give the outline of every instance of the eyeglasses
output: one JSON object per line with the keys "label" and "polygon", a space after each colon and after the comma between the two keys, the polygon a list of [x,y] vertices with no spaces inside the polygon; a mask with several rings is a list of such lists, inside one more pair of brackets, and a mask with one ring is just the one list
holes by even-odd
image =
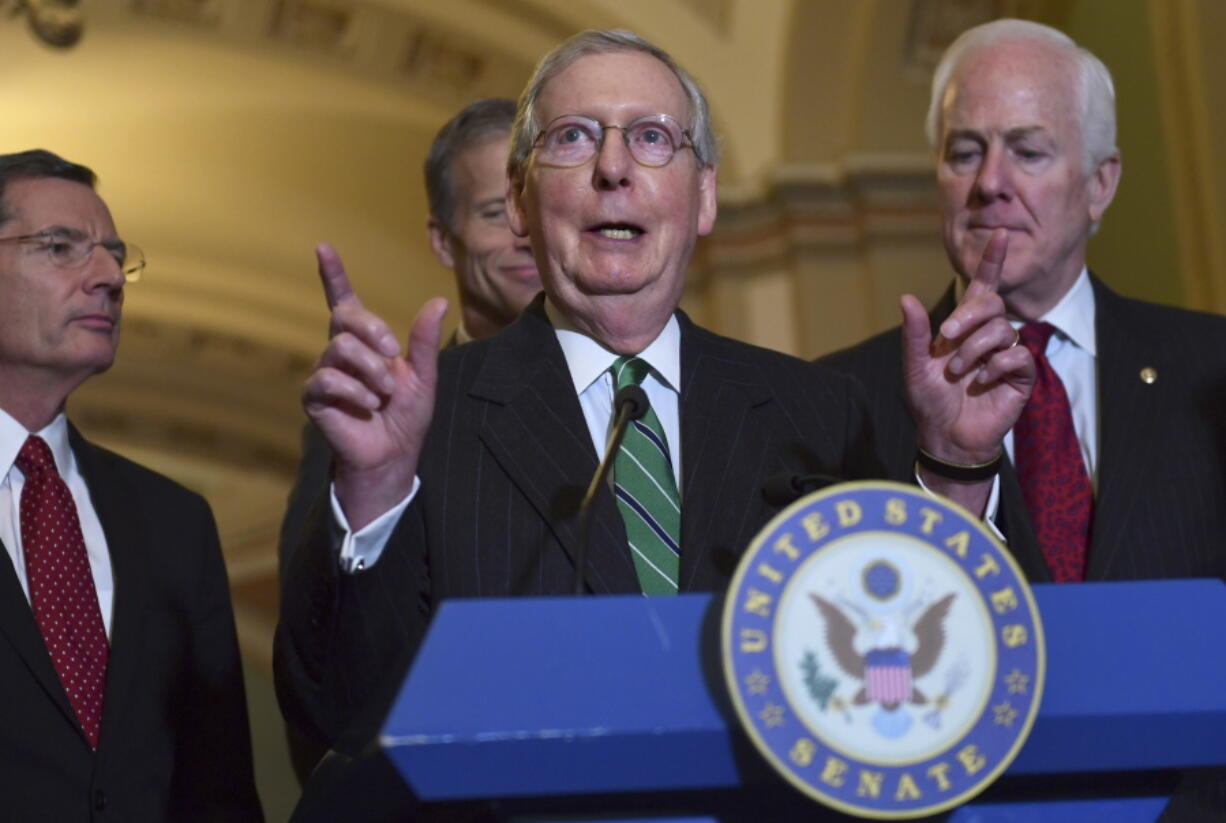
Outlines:
{"label": "eyeglasses", "polygon": [[124,275],[126,284],[139,281],[146,264],[144,253],[138,246],[119,240],[94,241],[82,233],[71,229],[56,228],[30,234],[0,239],[0,244],[35,244],[39,250],[45,252],[52,264],[62,268],[76,268],[83,265],[96,247],[101,246],[112,256]]}
{"label": "eyeglasses", "polygon": [[641,117],[625,126],[602,124],[595,120],[581,115],[564,115],[554,119],[547,125],[534,144],[539,162],[545,165],[564,167],[575,167],[585,164],[600,152],[607,129],[619,129],[632,157],[641,165],[658,168],[669,163],[678,150],[693,147],[691,134],[667,114],[654,114]]}

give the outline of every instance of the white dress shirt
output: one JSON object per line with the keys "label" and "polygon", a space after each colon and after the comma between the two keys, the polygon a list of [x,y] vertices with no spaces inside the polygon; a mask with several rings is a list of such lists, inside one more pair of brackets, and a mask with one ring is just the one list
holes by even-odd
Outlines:
{"label": "white dress shirt", "polygon": [[[70,490],[76,507],[106,633],[110,637],[114,592],[113,573],[104,532],[68,440],[68,423],[62,412],[45,428],[36,434],[46,441],[53,455],[58,471]],[[16,458],[30,433],[9,414],[0,409],[0,467],[4,472],[0,485],[0,536],[24,593],[29,601],[29,586],[21,537],[19,507],[25,476],[15,464]]]}
{"label": "white dress shirt", "polygon": [[[574,329],[546,299],[545,310],[559,340],[598,457],[602,457],[611,431],[614,389],[610,368],[619,355],[585,334]],[[668,322],[657,338],[638,355],[652,367],[642,386],[664,431],[679,493],[682,493],[680,478],[680,438],[678,388],[680,384],[680,331],[675,315]],[[414,498],[423,480],[416,476],[409,494],[397,505],[355,533],[351,532],[332,485],[330,495],[334,521],[339,533],[341,569],[350,573],[369,568],[377,562],[400,516]]]}

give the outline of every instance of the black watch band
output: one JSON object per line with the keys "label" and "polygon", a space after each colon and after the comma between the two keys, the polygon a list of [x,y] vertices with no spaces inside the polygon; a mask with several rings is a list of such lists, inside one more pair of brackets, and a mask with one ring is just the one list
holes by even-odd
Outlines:
{"label": "black watch band", "polygon": [[998,473],[1004,457],[1004,449],[994,458],[988,462],[977,464],[959,464],[948,462],[929,453],[921,448],[917,448],[917,463],[933,473],[943,478],[961,482],[975,482],[990,479]]}

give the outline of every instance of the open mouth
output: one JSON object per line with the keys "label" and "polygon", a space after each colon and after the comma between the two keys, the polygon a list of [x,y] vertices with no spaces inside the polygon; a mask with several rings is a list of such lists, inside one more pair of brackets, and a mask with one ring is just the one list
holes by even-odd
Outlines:
{"label": "open mouth", "polygon": [[626,223],[605,223],[596,225],[589,230],[607,239],[614,240],[632,240],[644,234],[645,230],[638,226]]}

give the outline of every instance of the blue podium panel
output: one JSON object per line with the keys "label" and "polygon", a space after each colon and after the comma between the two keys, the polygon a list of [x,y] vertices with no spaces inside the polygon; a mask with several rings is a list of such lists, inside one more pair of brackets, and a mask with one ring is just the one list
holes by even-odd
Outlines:
{"label": "blue podium panel", "polygon": [[424,799],[665,790],[738,785],[727,724],[702,678],[701,626],[712,601],[709,594],[661,598],[635,596],[453,601],[442,604],[384,731],[382,744],[419,797]]}
{"label": "blue podium panel", "polygon": [[1216,579],[1175,581],[1034,586],[1045,629],[1048,662],[1047,681],[1040,712],[1030,737],[1007,773],[1020,774],[1171,768],[1226,763],[1226,650],[1221,633],[1226,630],[1226,585]]}
{"label": "blue podium panel", "polygon": [[[448,601],[440,608],[381,736],[382,747],[422,800],[691,790],[745,785],[733,749],[739,735],[726,700],[717,640],[719,600],[707,594],[664,598],[620,597]],[[1014,775],[1150,769],[1226,764],[1226,658],[1219,633],[1226,628],[1226,585],[1216,580],[1034,586],[1044,625],[1048,659],[1045,693],[1031,737],[1007,773]]]}

